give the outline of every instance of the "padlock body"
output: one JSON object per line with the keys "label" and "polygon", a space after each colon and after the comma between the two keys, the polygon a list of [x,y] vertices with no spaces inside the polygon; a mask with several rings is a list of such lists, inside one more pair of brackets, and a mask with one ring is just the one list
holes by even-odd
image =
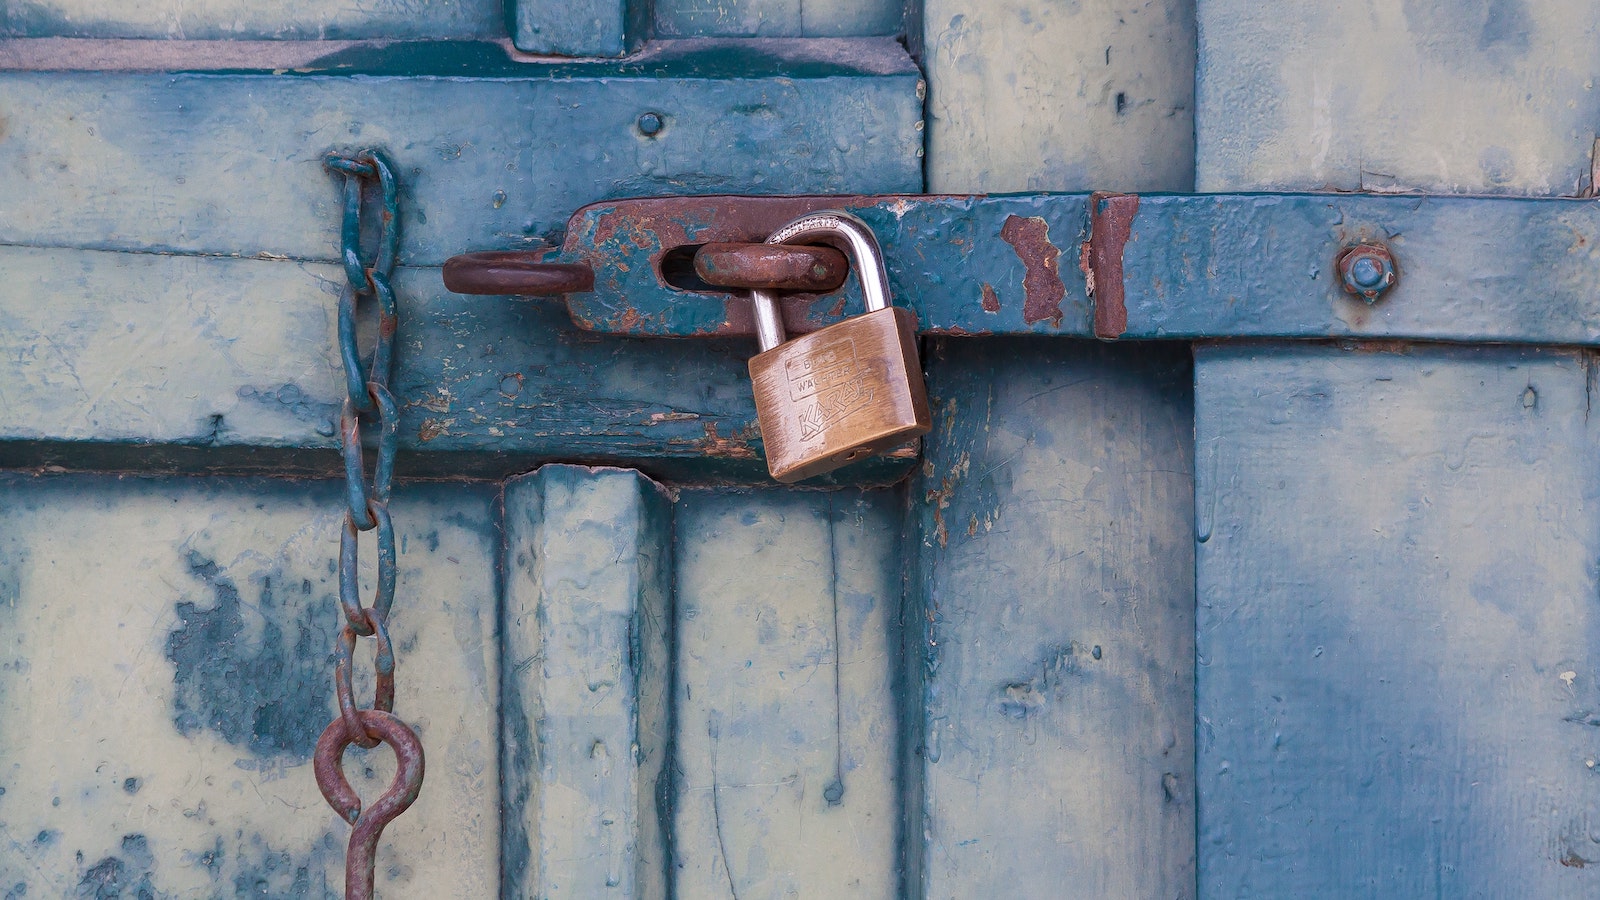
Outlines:
{"label": "padlock body", "polygon": [[863,457],[904,443],[932,429],[925,387],[917,351],[915,314],[905,308],[889,307],[854,317],[762,352],[749,360],[757,413],[770,473],[778,482],[793,482],[829,471]]}

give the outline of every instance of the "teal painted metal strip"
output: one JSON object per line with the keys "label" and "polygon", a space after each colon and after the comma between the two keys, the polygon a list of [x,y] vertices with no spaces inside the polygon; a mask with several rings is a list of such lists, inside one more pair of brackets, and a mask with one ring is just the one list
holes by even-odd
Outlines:
{"label": "teal painted metal strip", "polygon": [[[336,260],[337,193],[320,160],[329,149],[384,148],[394,160],[402,182],[400,262],[432,266],[463,250],[517,248],[557,239],[574,209],[605,198],[736,189],[750,192],[913,191],[921,187],[918,74],[903,49],[890,40],[867,40],[847,59],[810,53],[802,42],[777,42],[760,48],[686,41],[625,64],[517,64],[495,45],[356,48],[303,67],[314,74],[133,74],[106,72],[0,72],[0,169],[12,173],[0,195],[0,244]],[[652,136],[638,128],[643,114],[658,114],[665,126]]]}
{"label": "teal painted metal strip", "polygon": [[1165,897],[1194,897],[1192,424],[1187,354],[1172,348],[1067,346],[1036,341],[940,340],[932,345],[929,389],[937,415],[921,473],[911,484],[914,529],[908,647],[922,719],[911,724],[912,804],[906,829],[911,897]]}
{"label": "teal painted metal strip", "polygon": [[1589,411],[1594,361],[1588,354],[1503,348],[1424,348],[1379,352],[1273,345],[1201,348],[1196,357],[1198,576],[1198,751],[1201,896],[1211,897],[1594,897],[1600,877],[1600,835],[1593,826],[1600,790],[1596,777],[1596,560],[1594,429]]}
{"label": "teal painted metal strip", "polygon": [[60,37],[201,40],[338,40],[356,38],[431,40],[496,37],[504,33],[501,5],[497,0],[380,0],[343,4],[304,0],[277,0],[268,4],[246,0],[153,0],[136,3],[108,3],[95,0],[3,0],[0,4],[0,36],[31,38]]}
{"label": "teal painted metal strip", "polygon": [[[346,827],[319,796],[309,763],[317,736],[337,715],[332,667],[339,616],[334,562],[344,507],[339,484],[247,479],[138,479],[0,474],[0,875],[0,893],[14,897],[342,897]],[[496,586],[497,526],[492,492],[479,485],[412,485],[397,490],[393,502],[402,593],[389,629],[399,651],[397,711],[421,727],[429,769],[418,801],[384,831],[378,876],[380,896],[500,897],[498,859]],[[359,794],[370,801],[389,787],[392,755],[352,749],[345,769]],[[357,693],[370,698],[371,684],[358,676]]]}
{"label": "teal painted metal strip", "polygon": [[[747,333],[750,319],[745,299],[666,280],[658,271],[672,249],[710,240],[757,240],[799,207],[843,206],[870,222],[881,240],[895,300],[917,312],[924,334],[1039,334],[1136,339],[1279,337],[1303,339],[1361,338],[1589,345],[1600,339],[1600,208],[1594,201],[1331,194],[1237,195],[1146,195],[1120,201],[1134,210],[1124,244],[1106,222],[1098,239],[1122,270],[1103,273],[1091,299],[1088,282],[1089,197],[1079,194],[1005,197],[886,197],[656,200],[596,204],[575,216],[564,255],[592,264],[598,276],[594,293],[570,295],[574,318],[588,329],[630,334],[672,336]],[[1396,259],[1399,282],[1374,305],[1345,292],[1335,262],[1344,247],[1373,241],[1386,244]],[[791,300],[790,324],[814,330],[860,309],[849,285],[841,293]],[[1097,335],[1095,309],[1120,313],[1121,330]]]}
{"label": "teal painted metal strip", "polygon": [[667,811],[658,805],[669,751],[673,548],[671,502],[665,491],[634,471],[548,465],[534,474],[507,482],[504,494],[506,578],[502,628],[502,865],[505,897],[662,899],[667,896],[668,856]]}
{"label": "teal painted metal strip", "polygon": [[900,501],[894,492],[686,491],[680,495],[677,523],[676,780],[673,786],[674,897],[849,897],[888,900],[897,897],[898,709],[894,678],[898,648]]}

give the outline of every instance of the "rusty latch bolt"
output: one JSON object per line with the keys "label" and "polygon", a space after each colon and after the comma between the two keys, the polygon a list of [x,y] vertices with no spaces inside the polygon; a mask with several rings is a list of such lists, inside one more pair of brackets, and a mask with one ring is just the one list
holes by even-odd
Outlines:
{"label": "rusty latch bolt", "polygon": [[701,247],[696,253],[694,262],[696,274],[708,284],[720,287],[813,293],[828,293],[843,285],[849,270],[849,262],[841,252],[831,247],[740,243],[713,243]]}

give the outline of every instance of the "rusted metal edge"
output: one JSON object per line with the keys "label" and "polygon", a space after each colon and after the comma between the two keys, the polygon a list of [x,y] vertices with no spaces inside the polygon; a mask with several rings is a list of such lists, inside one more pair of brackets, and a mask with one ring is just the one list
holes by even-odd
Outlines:
{"label": "rusted metal edge", "polygon": [[824,293],[836,290],[844,284],[850,268],[849,262],[841,251],[826,246],[797,246],[761,243],[716,243],[701,246],[694,258],[695,273],[709,285],[745,290],[754,289]]}
{"label": "rusted metal edge", "polygon": [[592,290],[594,283],[594,271],[587,265],[544,261],[554,250],[531,251],[482,251],[456,255],[447,260],[443,268],[443,281],[447,290],[462,294],[508,296],[558,296]]}
{"label": "rusted metal edge", "polygon": [[1090,199],[1090,238],[1083,246],[1080,261],[1093,305],[1093,327],[1095,337],[1104,340],[1120,339],[1127,332],[1128,316],[1126,308],[1123,263],[1124,249],[1131,235],[1132,223],[1139,206],[1138,195],[1104,192],[1095,192]]}

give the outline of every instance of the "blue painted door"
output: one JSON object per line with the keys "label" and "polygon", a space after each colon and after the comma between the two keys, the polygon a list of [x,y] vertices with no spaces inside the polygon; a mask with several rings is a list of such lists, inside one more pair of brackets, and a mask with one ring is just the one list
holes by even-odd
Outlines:
{"label": "blue painted door", "polygon": [[[1401,286],[1377,307],[1328,293],[1333,253],[1373,191],[1592,197],[1593,47],[1586,8],[1569,0],[1338,8],[1294,0],[1268,18],[1238,0],[1072,3],[528,0],[362,4],[0,0],[0,423],[0,897],[340,896],[347,826],[317,794],[310,754],[332,716],[340,527],[339,187],[322,166],[326,152],[381,147],[399,173],[397,595],[398,713],[421,733],[429,768],[419,802],[385,831],[376,862],[381,897],[1583,897],[1595,894],[1595,569],[1587,214],[1435,216],[1427,202],[1381,238],[1400,256]],[[1076,253],[1090,219],[1032,195],[992,202],[1034,237],[978,233],[956,201],[886,201],[873,211],[899,284],[964,303],[960,322],[922,344],[936,427],[920,446],[796,490],[766,480],[744,367],[749,340],[624,337],[581,330],[557,303],[446,292],[439,268],[454,253],[555,243],[579,206],[643,194],[1195,191],[1346,191],[1321,206],[1266,197],[1197,231],[1132,230],[1126,311],[1157,341],[1088,342],[1094,301]],[[369,801],[394,775],[388,753],[350,750],[346,772]],[[1290,319],[1350,342],[1286,340]],[[1232,332],[1193,325],[1221,304]],[[363,540],[362,590],[373,589],[372,547]],[[972,337],[995,326],[1056,336]],[[1255,274],[1303,257],[1292,278]],[[1499,260],[1543,258],[1531,276]],[[1148,216],[1187,201],[1148,198]]]}

